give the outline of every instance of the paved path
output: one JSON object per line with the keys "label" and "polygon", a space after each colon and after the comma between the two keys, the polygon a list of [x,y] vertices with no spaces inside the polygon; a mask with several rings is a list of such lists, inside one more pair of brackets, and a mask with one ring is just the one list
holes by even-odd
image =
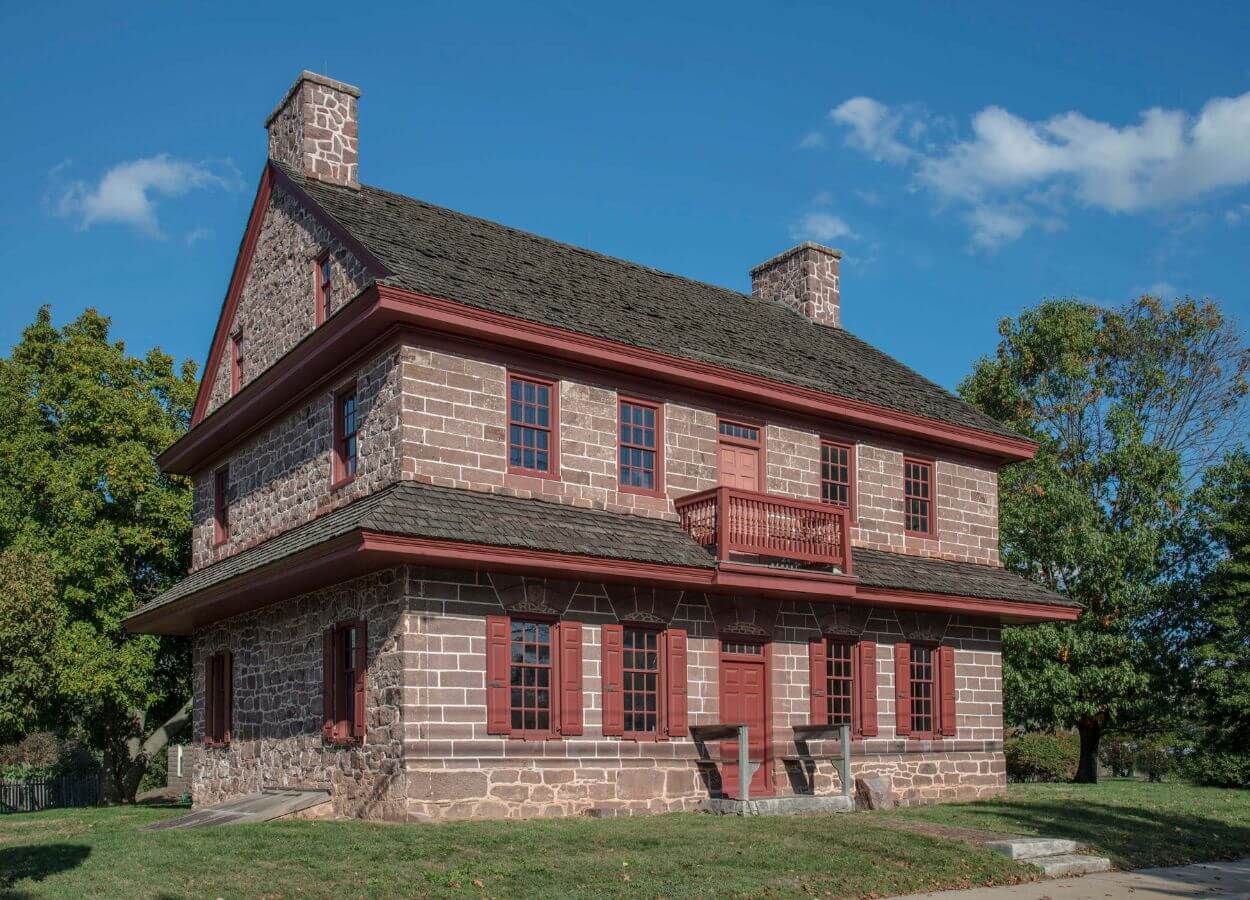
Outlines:
{"label": "paved path", "polygon": [[1050,880],[1015,886],[995,887],[911,895],[938,900],[1109,900],[1131,897],[1135,900],[1171,900],[1176,898],[1211,897],[1223,900],[1250,899],[1250,859],[1233,862],[1218,862],[1171,868],[1146,869],[1129,872],[1112,872],[1075,878]]}

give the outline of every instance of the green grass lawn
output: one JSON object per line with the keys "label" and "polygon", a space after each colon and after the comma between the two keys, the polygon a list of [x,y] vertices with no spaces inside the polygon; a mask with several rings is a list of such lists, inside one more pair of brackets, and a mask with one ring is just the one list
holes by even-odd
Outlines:
{"label": "green grass lawn", "polygon": [[1178,865],[1202,861],[1250,857],[1250,791],[1203,788],[1177,782],[1159,784],[1117,779],[1090,785],[1055,784],[1010,786],[1007,798],[993,801],[900,810],[888,815],[955,826],[1030,835],[1034,834],[1078,840],[1109,859],[1120,869]]}
{"label": "green grass lawn", "polygon": [[0,896],[246,897],[343,896],[585,896],[611,894],[647,896],[768,895],[883,896],[922,890],[1018,881],[1033,878],[1033,870],[994,856],[977,846],[892,827],[895,820],[916,818],[962,827],[1067,836],[1086,841],[1125,867],[1250,855],[1250,793],[1118,782],[1091,787],[1052,785],[1012,787],[1006,800],[885,813],[801,818],[742,819],[683,814],[628,819],[461,823],[431,826],[404,826],[351,822],[287,822],[187,831],[139,832],[137,826],[182,812],[153,807],[79,810],[0,816]]}

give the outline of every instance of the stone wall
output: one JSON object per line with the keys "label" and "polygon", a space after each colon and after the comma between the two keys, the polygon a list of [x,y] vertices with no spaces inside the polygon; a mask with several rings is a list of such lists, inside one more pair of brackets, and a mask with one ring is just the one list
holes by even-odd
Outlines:
{"label": "stone wall", "polygon": [[[332,273],[331,315],[373,280],[373,274],[318,221],[309,210],[279,186],[275,184],[233,319],[227,326],[227,335],[241,335],[244,345],[242,380],[244,386],[280,359],[314,329],[316,288],[314,269],[318,256],[329,249]],[[204,374],[213,380],[206,413],[210,413],[231,397],[229,345],[214,372]]]}
{"label": "stone wall", "polygon": [[817,324],[840,328],[840,277],[839,273],[841,252],[812,242],[805,242],[753,268],[750,273],[752,280],[752,296],[781,303]]}
{"label": "stone wall", "polygon": [[308,72],[303,72],[266,122],[269,138],[269,156],[294,168],[307,176],[331,183],[358,188],[358,108],[359,88]]}
{"label": "stone wall", "polygon": [[[235,654],[235,741],[228,750],[206,749],[194,784],[197,805],[277,784],[331,786],[339,814],[413,820],[492,816],[522,817],[579,814],[591,809],[646,813],[692,808],[720,783],[716,767],[699,762],[695,744],[685,737],[643,741],[602,734],[601,626],[618,621],[659,621],[689,632],[688,711],[690,724],[713,724],[719,717],[719,645],[721,635],[769,636],[773,778],[777,794],[836,791],[839,782],[831,761],[820,759],[813,773],[795,771],[792,725],[809,722],[807,642],[830,630],[877,642],[878,737],[853,742],[853,771],[887,776],[902,803],[988,796],[1003,788],[1001,673],[998,628],[992,622],[949,616],[920,616],[887,608],[851,609],[750,597],[721,597],[595,584],[572,584],[463,571],[409,567],[377,574],[215,625],[195,635],[196,737],[202,734],[204,659],[226,647]],[[510,611],[516,617],[535,610],[583,623],[583,734],[547,740],[522,740],[486,734],[485,616]],[[931,741],[901,739],[894,733],[893,644],[903,638],[934,637],[956,648],[956,736]],[[370,672],[369,732],[363,749],[324,746],[320,736],[321,633],[331,622],[357,615],[368,620]],[[812,741],[817,758],[833,751]]]}
{"label": "stone wall", "polygon": [[[215,545],[213,470],[202,473],[195,479],[193,502],[192,571],[232,555],[400,479],[403,462],[400,422],[401,412],[399,347],[381,352],[356,372],[358,435],[358,465],[356,479],[331,491],[331,450],[333,439],[333,393],[327,390],[233,450],[223,462],[228,463],[230,539],[221,545]],[[340,389],[347,381],[334,385]]]}

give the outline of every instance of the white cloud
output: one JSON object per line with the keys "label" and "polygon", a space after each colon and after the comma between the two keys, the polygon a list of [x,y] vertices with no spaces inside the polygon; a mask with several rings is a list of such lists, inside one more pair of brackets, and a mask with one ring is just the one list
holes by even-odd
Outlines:
{"label": "white cloud", "polygon": [[1232,225],[1236,225],[1244,218],[1250,215],[1250,203],[1245,203],[1225,212],[1225,219],[1228,224]]}
{"label": "white cloud", "polygon": [[791,236],[797,240],[813,240],[821,242],[831,241],[843,237],[854,237],[854,232],[844,220],[837,216],[824,212],[810,212],[802,217],[791,229]]}
{"label": "white cloud", "polygon": [[[234,189],[238,183],[237,171],[229,162],[214,164],[173,159],[165,153],[152,157],[121,163],[109,169],[95,185],[79,180],[59,185],[55,209],[61,215],[77,219],[80,228],[87,229],[98,223],[128,224],[149,237],[163,237],[157,216],[157,205],[160,198],[179,197],[193,190],[208,188]],[[53,170],[51,177],[56,180],[64,168],[64,163]]]}
{"label": "white cloud", "polygon": [[211,229],[203,227],[196,227],[187,233],[184,238],[184,242],[187,246],[191,246],[199,241],[211,237],[213,233]]}
{"label": "white cloud", "polygon": [[[910,107],[893,109],[867,96],[850,99],[829,113],[833,120],[847,129],[846,142],[876,160],[910,167],[917,182],[945,202],[964,205],[976,247],[990,248],[1019,238],[1033,224],[1056,227],[1056,217],[1076,205],[1124,214],[1191,204],[1214,190],[1250,185],[1250,94],[1210,99],[1194,117],[1182,111],[1151,108],[1141,113],[1137,122],[1118,126],[1073,111],[1034,122],[992,105],[972,117],[970,136],[936,142],[928,122],[933,119]],[[1231,224],[1239,220],[1250,204],[1224,214]]]}
{"label": "white cloud", "polygon": [[904,123],[903,112],[893,110],[872,98],[860,96],[846,101],[831,111],[829,115],[833,121],[850,129],[846,139],[847,144],[866,153],[876,160],[900,164],[911,158],[913,151],[898,139],[898,134]]}
{"label": "white cloud", "polygon": [[827,143],[825,137],[821,132],[813,131],[806,134],[799,143],[799,147],[803,149],[810,149],[822,147]]}
{"label": "white cloud", "polygon": [[1166,281],[1159,281],[1154,283],[1147,288],[1146,293],[1152,296],[1166,300],[1171,300],[1176,298],[1180,293],[1174,285]]}

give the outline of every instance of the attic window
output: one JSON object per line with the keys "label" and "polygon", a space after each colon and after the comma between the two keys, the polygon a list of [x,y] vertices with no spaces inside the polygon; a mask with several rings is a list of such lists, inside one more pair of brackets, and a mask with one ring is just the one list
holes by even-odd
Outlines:
{"label": "attic window", "polygon": [[328,250],[315,260],[314,273],[315,287],[316,324],[320,325],[329,317],[333,300],[332,271],[331,257]]}

